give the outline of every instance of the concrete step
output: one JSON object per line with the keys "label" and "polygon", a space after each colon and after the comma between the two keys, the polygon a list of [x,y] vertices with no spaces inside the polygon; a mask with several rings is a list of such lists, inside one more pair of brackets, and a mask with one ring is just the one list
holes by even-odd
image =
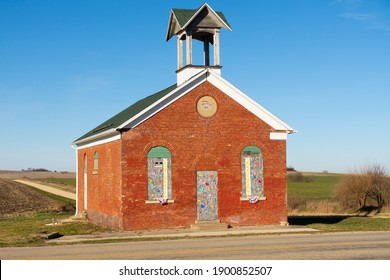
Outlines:
{"label": "concrete step", "polygon": [[194,223],[190,225],[190,228],[194,230],[225,230],[229,228],[230,226],[227,224],[221,223],[220,220],[217,220],[213,221],[197,221]]}
{"label": "concrete step", "polygon": [[76,216],[72,216],[66,219],[61,220],[61,223],[65,224],[79,222],[83,222],[87,221],[87,215],[84,211],[83,213],[80,213]]}

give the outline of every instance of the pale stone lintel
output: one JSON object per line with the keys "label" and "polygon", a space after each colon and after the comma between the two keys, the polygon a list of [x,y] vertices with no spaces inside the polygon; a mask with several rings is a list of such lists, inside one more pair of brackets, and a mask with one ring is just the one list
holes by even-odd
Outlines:
{"label": "pale stone lintel", "polygon": [[283,132],[271,132],[270,135],[270,139],[273,140],[287,140],[287,133]]}
{"label": "pale stone lintel", "polygon": [[[161,203],[157,200],[145,200],[145,204],[159,204]],[[175,200],[171,199],[167,201],[168,205],[170,203],[175,203]]]}
{"label": "pale stone lintel", "polygon": [[[249,201],[249,199],[248,198],[240,197],[240,201]],[[266,197],[259,197],[258,200],[265,201],[266,199]]]}

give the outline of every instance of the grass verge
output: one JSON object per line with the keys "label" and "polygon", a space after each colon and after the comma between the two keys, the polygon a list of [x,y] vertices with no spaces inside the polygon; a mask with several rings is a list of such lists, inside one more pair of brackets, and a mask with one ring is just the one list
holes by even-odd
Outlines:
{"label": "grass verge", "polygon": [[[60,245],[67,245],[85,243],[83,244],[126,242],[151,241],[170,240],[191,238],[203,238],[202,236],[190,237],[191,236],[179,237],[144,237],[139,239],[131,238],[110,239],[96,240],[86,240],[78,242],[61,243],[47,242],[39,236],[39,233],[44,231],[53,232],[58,232],[63,235],[81,235],[112,231],[110,229],[96,225],[87,222],[70,224],[47,225],[54,221],[70,217],[63,213],[45,212],[26,215],[4,217],[0,217],[0,226],[2,230],[0,233],[0,247],[10,247]],[[305,226],[325,232],[365,231],[390,231],[390,218],[357,217],[345,216],[310,216],[304,217],[300,216],[298,217],[289,217],[290,225],[296,225]],[[229,237],[229,235],[217,236],[211,237]],[[212,236],[203,236],[209,238]],[[257,234],[248,234],[251,235],[259,235]]]}
{"label": "grass verge", "polygon": [[298,225],[305,226],[322,231],[327,232],[357,231],[390,231],[390,218],[361,217],[351,216],[296,216],[294,217],[289,217],[289,221],[290,225]]}
{"label": "grass verge", "polygon": [[70,199],[64,198],[26,185],[25,187],[50,198],[58,202],[58,204],[53,211],[37,212],[26,212],[15,214],[8,214],[0,215],[0,247],[39,246],[50,245],[43,238],[42,232],[58,232],[62,235],[74,235],[91,234],[97,232],[109,231],[109,229],[87,222],[80,222],[69,224],[58,224],[47,226],[50,224],[72,217],[75,212],[75,201]]}
{"label": "grass verge", "polygon": [[40,246],[49,245],[42,237],[41,232],[58,232],[62,235],[74,235],[91,234],[98,232],[109,231],[109,229],[92,224],[87,222],[67,224],[47,225],[53,223],[53,221],[59,221],[70,217],[71,213],[45,212],[40,213],[35,213],[16,215],[6,215],[0,217],[0,247]]}

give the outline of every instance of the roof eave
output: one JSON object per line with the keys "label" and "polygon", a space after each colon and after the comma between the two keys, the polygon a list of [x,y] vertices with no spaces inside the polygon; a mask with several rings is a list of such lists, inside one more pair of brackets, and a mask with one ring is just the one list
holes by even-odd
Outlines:
{"label": "roof eave", "polygon": [[168,26],[166,36],[166,41],[170,41],[168,40],[176,34],[171,34],[171,27],[173,18],[177,23],[180,27],[180,25],[174,14],[173,9],[171,9],[171,10],[168,22]]}
{"label": "roof eave", "polygon": [[107,130],[97,134],[72,142],[72,145],[78,146],[83,145],[90,143],[106,138],[120,134],[120,133],[117,128],[114,128]]}
{"label": "roof eave", "polygon": [[293,134],[298,133],[298,130],[292,129],[291,130],[287,130],[288,135],[289,134]]}

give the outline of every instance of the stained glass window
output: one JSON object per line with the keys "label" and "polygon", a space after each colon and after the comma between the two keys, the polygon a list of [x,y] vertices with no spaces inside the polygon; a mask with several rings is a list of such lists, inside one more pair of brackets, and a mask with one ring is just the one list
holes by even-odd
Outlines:
{"label": "stained glass window", "polygon": [[263,160],[262,151],[258,147],[254,146],[248,146],[243,149],[241,158],[242,164],[242,197],[249,199],[253,197],[264,197],[264,183],[263,164]]}
{"label": "stained glass window", "polygon": [[148,154],[148,200],[163,200],[172,199],[171,171],[171,153],[167,148],[159,146],[151,149]]}
{"label": "stained glass window", "polygon": [[98,152],[95,152],[94,155],[94,167],[93,174],[97,174],[98,170]]}

